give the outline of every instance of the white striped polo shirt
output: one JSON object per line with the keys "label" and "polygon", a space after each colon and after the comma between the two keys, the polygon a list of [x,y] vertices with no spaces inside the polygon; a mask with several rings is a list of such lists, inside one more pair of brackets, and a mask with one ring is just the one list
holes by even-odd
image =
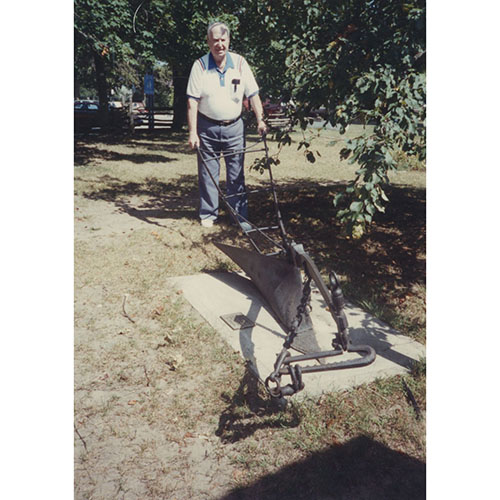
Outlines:
{"label": "white striped polo shirt", "polygon": [[228,51],[226,57],[226,64],[223,71],[219,70],[211,53],[210,52],[195,61],[192,67],[187,88],[187,97],[197,100],[199,104],[199,112],[215,120],[231,120],[236,118],[241,114],[243,98],[255,95],[259,92],[259,88],[248,64],[242,56]]}

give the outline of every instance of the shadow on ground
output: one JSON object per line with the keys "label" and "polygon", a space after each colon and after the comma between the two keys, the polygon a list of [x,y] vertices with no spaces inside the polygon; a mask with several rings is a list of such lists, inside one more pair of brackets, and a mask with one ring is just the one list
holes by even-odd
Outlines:
{"label": "shadow on ground", "polygon": [[[361,239],[357,240],[347,237],[337,218],[333,200],[336,194],[344,190],[344,185],[338,183],[326,186],[312,183],[280,183],[279,190],[280,207],[288,234],[296,243],[301,243],[325,276],[332,270],[343,276],[341,283],[345,296],[350,300],[355,296],[359,306],[421,342],[425,341],[425,318],[421,315],[424,310],[426,274],[426,189],[406,186],[388,186],[384,188],[390,200],[385,213],[376,215],[375,220]],[[261,199],[250,204],[255,221],[262,222],[269,219],[269,204]]]}
{"label": "shadow on ground", "polygon": [[289,411],[282,412],[275,402],[267,396],[263,398],[259,393],[259,381],[251,370],[247,361],[245,373],[238,388],[232,397],[222,395],[228,406],[220,416],[218,428],[215,433],[223,443],[233,443],[251,436],[255,432],[260,429],[297,427],[300,422],[298,413],[293,406]]}
{"label": "shadow on ground", "polygon": [[363,279],[365,285],[370,285],[371,280],[389,278],[392,282],[395,278],[397,283],[424,282],[425,270],[425,239],[426,221],[425,190],[400,186],[387,187],[386,191],[391,201],[388,205],[385,214],[377,214],[375,223],[370,226],[366,235],[360,240],[353,240],[346,237],[336,217],[336,208],[332,205],[335,194],[343,190],[343,186],[316,186],[311,185],[298,187],[288,186],[280,186],[280,206],[290,234],[296,241],[300,241],[314,257],[321,269],[333,264],[338,272],[356,275]]}
{"label": "shadow on ground", "polygon": [[[414,285],[425,287],[426,203],[425,189],[397,185],[384,188],[390,200],[385,213],[376,215],[375,220],[361,240],[347,238],[337,218],[333,200],[336,194],[344,190],[345,183],[333,182],[329,185],[319,185],[312,180],[279,182],[278,196],[285,226],[292,239],[303,245],[321,271],[326,274],[331,270],[346,277],[342,284],[346,297],[357,296],[360,306],[411,336],[414,330],[418,340],[422,341],[422,317],[416,323],[411,319],[404,325],[392,324],[395,308],[407,308],[408,300],[422,301],[424,292],[418,291],[415,299]],[[96,182],[103,187],[89,189],[84,194],[87,198],[112,202],[123,212],[148,223],[159,226],[163,225],[162,220],[183,218],[196,219],[198,200],[197,179],[195,175],[183,175],[165,182],[156,178],[147,178],[142,183],[126,182],[105,176]],[[167,152],[193,154],[185,143],[185,134],[165,131],[145,131],[128,137],[108,135],[76,139],[75,155],[82,164],[100,154],[109,154],[100,150],[103,144],[121,144],[140,145],[149,149],[151,153],[134,156],[134,151],[120,155],[138,163],[160,156],[163,162],[172,161]],[[249,196],[250,220],[260,226],[272,223],[273,209],[269,193],[262,193]],[[217,232],[217,240],[229,243],[234,240],[235,230],[224,223],[230,220],[222,208],[221,230]],[[207,234],[203,236],[203,243],[210,244],[214,236]],[[242,234],[238,241],[242,245],[246,245],[246,239]]]}
{"label": "shadow on ground", "polygon": [[[343,234],[341,225],[335,217],[336,211],[332,201],[336,193],[343,189],[343,185],[321,186],[302,182],[298,187],[296,183],[282,183],[279,188],[280,207],[288,233],[294,240],[303,244],[321,271],[327,272],[331,269],[349,277],[351,286],[379,293],[388,292],[405,297],[412,284],[425,284],[425,246],[426,224],[425,190],[399,186],[385,189],[391,200],[385,214],[380,214],[365,236],[360,240],[349,239]],[[85,191],[84,197],[112,202],[123,212],[152,224],[159,224],[154,219],[195,218],[198,201],[197,179],[195,175],[182,175],[167,183],[154,178],[147,178],[143,183],[125,182],[103,175],[101,188]],[[273,211],[270,199],[264,194],[250,197],[251,220],[258,225],[267,225],[272,221]],[[131,197],[141,197],[140,201],[129,202]],[[210,244],[211,236],[206,235],[206,242]],[[224,233],[217,237],[224,240]]]}
{"label": "shadow on ground", "polygon": [[[113,203],[122,212],[153,225],[162,225],[157,221],[151,219],[165,219],[194,218],[196,214],[195,208],[198,202],[197,185],[197,178],[193,175],[183,175],[168,183],[159,181],[155,178],[147,178],[143,183],[133,182],[124,183],[119,179],[105,176],[97,181],[97,184],[102,183],[102,187],[85,191],[83,195],[86,199],[101,200]],[[82,181],[77,176],[75,180]],[[135,197],[134,201],[129,200]]]}
{"label": "shadow on ground", "polygon": [[[168,153],[194,154],[187,144],[186,134],[173,132],[166,130],[156,130],[154,131],[137,131],[133,133],[92,133],[74,135],[74,161],[76,166],[84,166],[93,161],[99,160],[110,161],[130,161],[136,164],[152,162],[167,163],[177,160],[168,157]],[[103,147],[103,145],[113,146],[117,145],[130,147],[130,153],[117,153]],[[134,147],[139,147],[143,150],[151,151],[151,153],[140,153],[134,152]]]}
{"label": "shadow on ground", "polygon": [[168,157],[161,153],[161,151],[157,154],[152,153],[148,154],[140,153],[120,153],[101,148],[97,149],[88,146],[82,145],[75,151],[75,165],[82,166],[92,161],[129,161],[136,164],[151,163],[169,163],[176,160]]}
{"label": "shadow on ground", "polygon": [[333,446],[328,449],[312,454],[309,458],[292,464],[255,482],[249,486],[235,489],[219,500],[386,500],[420,500],[426,498],[426,467],[424,463],[403,453],[395,451],[365,436],[359,436],[342,445]]}

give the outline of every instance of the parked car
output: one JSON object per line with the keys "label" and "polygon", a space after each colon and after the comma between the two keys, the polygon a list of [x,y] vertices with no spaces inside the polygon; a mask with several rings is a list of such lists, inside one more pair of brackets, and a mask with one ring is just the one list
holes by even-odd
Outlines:
{"label": "parked car", "polygon": [[98,101],[86,100],[78,100],[74,102],[74,121],[75,131],[88,130],[98,125],[98,115],[99,105]]}
{"label": "parked car", "polygon": [[[101,126],[99,112],[100,105],[98,101],[92,100],[74,100],[74,122],[75,132],[81,132],[90,131],[92,128]],[[128,115],[128,105],[124,106],[118,101],[110,101],[108,104],[109,116],[108,124],[114,128],[119,128],[128,127],[129,122]],[[133,103],[133,113],[134,125],[139,125],[145,122],[141,113],[146,111],[141,103]]]}
{"label": "parked car", "polygon": [[328,116],[328,110],[323,106],[320,107],[311,109],[309,116],[315,120],[316,121],[326,120]]}
{"label": "parked car", "polygon": [[148,120],[146,115],[147,111],[145,106],[143,102],[133,102],[132,105],[132,111],[134,123],[135,126],[143,124],[146,124]]}
{"label": "parked car", "polygon": [[132,108],[133,112],[140,113],[144,113],[146,112],[146,108],[143,102],[133,102],[132,104]]}
{"label": "parked car", "polygon": [[285,111],[285,108],[280,101],[276,102],[272,102],[268,97],[263,103],[263,106],[265,114],[268,118],[271,118],[282,115]]}
{"label": "parked car", "polygon": [[121,101],[110,101],[109,104],[110,109],[122,109],[123,107],[123,105]]}

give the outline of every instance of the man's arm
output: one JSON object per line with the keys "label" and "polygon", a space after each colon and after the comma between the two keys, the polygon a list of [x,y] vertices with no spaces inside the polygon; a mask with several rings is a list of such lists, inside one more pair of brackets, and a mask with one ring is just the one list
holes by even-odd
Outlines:
{"label": "man's arm", "polygon": [[198,104],[198,100],[191,98],[187,98],[188,104],[187,114],[189,134],[188,142],[190,147],[194,149],[199,147],[199,138],[197,132],[197,124]]}
{"label": "man's arm", "polygon": [[249,98],[251,106],[256,118],[257,122],[257,129],[259,134],[262,135],[267,132],[267,127],[263,119],[264,113],[263,108],[259,94],[256,94]]}

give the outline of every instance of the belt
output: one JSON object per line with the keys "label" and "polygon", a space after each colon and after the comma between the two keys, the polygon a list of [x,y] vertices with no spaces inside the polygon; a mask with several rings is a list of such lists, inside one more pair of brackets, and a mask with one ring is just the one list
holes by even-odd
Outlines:
{"label": "belt", "polygon": [[240,119],[241,115],[240,114],[237,118],[230,120],[216,120],[209,117],[200,112],[198,112],[199,115],[208,122],[216,124],[220,126],[226,126],[234,123]]}

